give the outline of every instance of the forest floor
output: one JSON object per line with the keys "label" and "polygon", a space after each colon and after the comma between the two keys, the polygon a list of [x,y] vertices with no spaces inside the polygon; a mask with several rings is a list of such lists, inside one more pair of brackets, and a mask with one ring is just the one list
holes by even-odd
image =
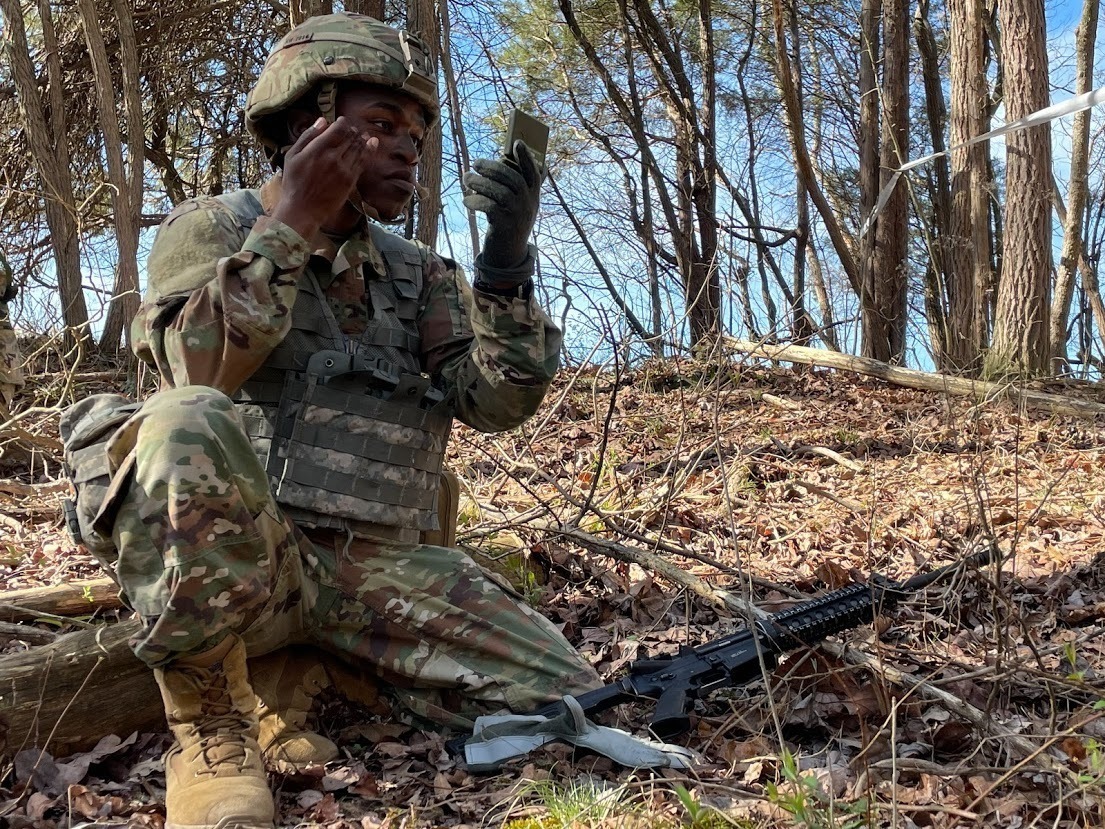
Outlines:
{"label": "forest floor", "polygon": [[[716,692],[696,707],[689,733],[674,740],[699,752],[703,761],[690,772],[627,770],[602,757],[550,745],[492,775],[473,775],[447,753],[443,735],[402,725],[389,711],[358,712],[336,697],[325,699],[318,726],[341,746],[344,757],[313,776],[278,781],[282,826],[348,827],[764,827],[1105,826],[1105,423],[896,387],[842,372],[735,363],[722,369],[668,361],[615,374],[566,368],[539,414],[517,432],[484,436],[459,426],[451,442],[449,465],[461,478],[460,544],[497,565],[607,678],[616,678],[631,661],[719,637],[744,624],[720,590],[772,612],[878,572],[896,580],[952,563],[981,544],[994,543],[1005,559],[928,588],[875,622],[785,656],[775,670],[744,687]],[[60,759],[25,753],[0,770],[0,821],[12,826],[163,825],[163,734],[117,735],[91,752]],[[60,468],[50,434],[62,385],[45,372],[22,405],[38,408],[20,422],[25,434],[0,459],[0,603],[4,590],[95,577],[99,566],[65,537],[59,516]],[[619,725],[644,735],[651,707],[631,704],[618,710]],[[650,554],[680,568],[680,583],[640,564]],[[79,395],[111,385],[109,371],[74,386]],[[8,652],[31,646],[8,634]]]}

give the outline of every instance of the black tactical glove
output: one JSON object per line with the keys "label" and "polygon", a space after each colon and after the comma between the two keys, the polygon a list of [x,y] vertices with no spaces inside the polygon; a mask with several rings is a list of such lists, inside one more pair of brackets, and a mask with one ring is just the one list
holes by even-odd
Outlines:
{"label": "black tactical glove", "polygon": [[488,216],[488,228],[481,253],[476,259],[477,286],[506,289],[519,286],[532,276],[535,268],[535,251],[528,243],[538,211],[541,184],[546,174],[545,166],[536,161],[526,143],[515,141],[511,155],[495,160],[477,159],[473,161],[473,170],[465,173],[462,179],[465,190],[464,205],[472,210],[483,212]]}

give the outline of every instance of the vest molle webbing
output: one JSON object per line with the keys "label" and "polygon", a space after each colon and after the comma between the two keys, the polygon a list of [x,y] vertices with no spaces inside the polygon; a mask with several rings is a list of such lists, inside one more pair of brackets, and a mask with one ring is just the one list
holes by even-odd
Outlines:
{"label": "vest molle webbing", "polygon": [[[238,393],[239,412],[256,451],[268,471],[276,499],[290,518],[303,525],[352,531],[354,535],[417,542],[420,531],[437,529],[437,501],[441,466],[454,412],[420,369],[417,317],[423,279],[423,260],[419,247],[375,225],[368,225],[372,241],[386,263],[386,277],[365,272],[371,315],[364,336],[355,340],[344,335],[309,265],[301,280],[289,334]],[[219,197],[237,216],[246,234],[263,211],[256,191],[240,191]]]}

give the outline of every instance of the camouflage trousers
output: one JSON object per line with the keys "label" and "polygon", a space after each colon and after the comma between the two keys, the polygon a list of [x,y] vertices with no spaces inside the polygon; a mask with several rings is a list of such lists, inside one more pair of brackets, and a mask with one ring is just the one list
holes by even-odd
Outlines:
{"label": "camouflage trousers", "polygon": [[448,725],[468,728],[473,717],[506,707],[521,712],[561,695],[596,687],[598,676],[549,621],[490,580],[471,558],[454,548],[370,542],[336,533],[301,529],[283,517],[230,399],[211,388],[193,386],[156,393],[113,438],[108,449],[115,471],[108,507],[114,514],[115,576],[143,626],[132,642],[136,655],[150,666],[161,666],[185,655],[203,652],[232,632],[242,636],[252,657],[289,645],[313,645],[393,686],[399,699],[417,715]]}

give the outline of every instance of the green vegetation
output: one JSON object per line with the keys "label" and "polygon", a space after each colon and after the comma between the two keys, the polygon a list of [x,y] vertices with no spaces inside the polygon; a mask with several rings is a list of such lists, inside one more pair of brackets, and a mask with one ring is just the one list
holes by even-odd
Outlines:
{"label": "green vegetation", "polygon": [[864,799],[849,803],[836,800],[824,791],[816,776],[800,774],[795,756],[788,750],[784,749],[780,757],[781,769],[785,782],[782,786],[769,782],[766,787],[769,801],[793,816],[796,825],[808,829],[857,829],[868,825],[868,802]]}
{"label": "green vegetation", "polygon": [[617,825],[636,825],[634,817],[642,812],[641,805],[630,797],[627,785],[609,786],[588,778],[563,783],[551,780],[534,781],[525,785],[519,795],[520,799],[537,801],[544,813],[539,817],[528,817],[504,823],[504,829],[565,829],[600,825],[617,818]]}

